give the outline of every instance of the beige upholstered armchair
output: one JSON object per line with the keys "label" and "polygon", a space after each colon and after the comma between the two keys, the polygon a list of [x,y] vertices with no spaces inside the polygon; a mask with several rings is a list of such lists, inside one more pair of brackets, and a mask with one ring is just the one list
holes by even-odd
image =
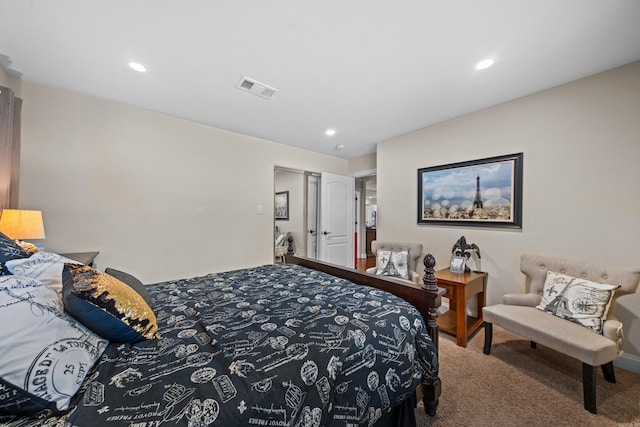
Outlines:
{"label": "beige upholstered armchair", "polygon": [[616,299],[615,311],[615,315],[624,324],[625,342],[625,353],[633,355],[637,357],[640,356],[640,289],[635,293],[629,294],[621,296]]}
{"label": "beige upholstered armchair", "polygon": [[[530,293],[504,295],[502,304],[484,307],[485,334],[484,353],[490,355],[493,323],[530,340],[533,349],[537,343],[582,361],[584,408],[596,414],[596,385],[597,367],[601,367],[605,380],[615,383],[613,361],[623,353],[623,326],[617,317],[616,300],[621,297],[639,292],[640,272],[629,268],[599,266],[589,263],[535,255],[522,255],[520,268],[530,281]],[[597,317],[598,307],[603,307],[610,297],[611,305],[604,321]],[[609,285],[619,285],[612,297]]]}
{"label": "beige upholstered armchair", "polygon": [[[400,277],[395,274],[402,274],[402,271],[406,271],[405,279],[420,285],[420,276],[416,271],[422,252],[422,244],[414,243],[390,242],[382,242],[375,240],[371,244],[372,253],[376,256],[376,266],[367,269],[367,272],[374,274],[386,275]],[[406,257],[402,254],[406,251]],[[382,261],[385,265],[380,265]]]}
{"label": "beige upholstered armchair", "polygon": [[281,262],[284,262],[285,255],[288,253],[288,250],[290,234],[289,232],[284,232],[277,235],[275,241],[275,258]]}

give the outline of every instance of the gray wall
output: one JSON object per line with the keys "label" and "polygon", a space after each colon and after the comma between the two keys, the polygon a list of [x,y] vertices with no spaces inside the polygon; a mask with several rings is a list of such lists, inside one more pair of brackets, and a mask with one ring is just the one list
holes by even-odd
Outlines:
{"label": "gray wall", "polygon": [[[525,291],[525,280],[519,269],[519,256],[524,253],[536,253],[640,268],[637,247],[640,234],[640,61],[628,65],[379,143],[377,155],[378,203],[378,236],[380,240],[400,240],[424,243],[424,252],[430,252],[436,257],[438,269],[448,266],[452,245],[462,235],[481,248],[482,268],[489,273],[488,304],[500,303],[504,293]],[[508,154],[524,152],[523,230],[417,225],[417,172],[419,168]]]}

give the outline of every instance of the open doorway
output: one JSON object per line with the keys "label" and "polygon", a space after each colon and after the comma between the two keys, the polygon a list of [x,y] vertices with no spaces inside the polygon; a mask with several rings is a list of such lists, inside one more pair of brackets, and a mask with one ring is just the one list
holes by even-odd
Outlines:
{"label": "open doorway", "polygon": [[290,169],[276,166],[274,172],[275,195],[286,194],[286,215],[274,215],[275,243],[275,262],[281,261],[280,252],[290,252],[284,248],[278,248],[278,243],[290,241],[291,252],[298,255],[313,258],[343,266],[354,267],[356,258],[354,252],[355,217],[353,201],[355,180],[351,177],[322,172],[318,173]]}
{"label": "open doorway", "polygon": [[[276,196],[274,214],[274,256],[276,262],[281,262],[283,257],[289,250],[289,245],[294,253],[304,255],[306,250],[305,240],[306,234],[306,226],[305,221],[306,209],[304,202],[306,196],[305,179],[305,172],[289,168],[275,167],[274,172],[274,192]],[[284,205],[277,206],[279,201]],[[277,209],[284,211],[278,214]]]}
{"label": "open doorway", "polygon": [[358,199],[359,214],[357,219],[358,225],[358,256],[356,264],[357,269],[364,271],[368,268],[375,266],[376,261],[375,257],[371,251],[371,242],[376,239],[378,218],[377,205],[377,180],[375,174],[356,178],[356,192],[359,194]]}
{"label": "open doorway", "polygon": [[307,172],[305,175],[305,183],[307,192],[306,197],[307,201],[306,218],[306,254],[307,258],[318,259],[318,229],[319,225],[318,220],[320,189],[320,175]]}

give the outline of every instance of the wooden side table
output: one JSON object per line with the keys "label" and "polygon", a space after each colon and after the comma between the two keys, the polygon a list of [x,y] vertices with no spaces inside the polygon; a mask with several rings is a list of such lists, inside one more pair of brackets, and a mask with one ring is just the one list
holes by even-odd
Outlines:
{"label": "wooden side table", "polygon": [[[448,267],[435,272],[438,287],[447,288],[449,292],[443,296],[449,299],[449,311],[437,317],[440,330],[456,336],[457,346],[467,347],[467,338],[483,325],[482,309],[486,304],[486,289],[488,273],[482,272],[470,272],[462,274],[452,273]],[[477,295],[477,317],[467,315],[466,308],[468,300],[475,295]]]}
{"label": "wooden side table", "polygon": [[94,263],[95,259],[99,254],[99,252],[81,252],[79,253],[65,253],[60,255],[70,259],[92,267]]}

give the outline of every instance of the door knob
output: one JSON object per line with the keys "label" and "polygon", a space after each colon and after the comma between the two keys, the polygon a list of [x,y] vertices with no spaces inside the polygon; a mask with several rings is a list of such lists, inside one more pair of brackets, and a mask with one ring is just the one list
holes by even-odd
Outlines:
{"label": "door knob", "polygon": [[331,232],[325,231],[323,231],[323,235],[327,235],[332,233]]}

